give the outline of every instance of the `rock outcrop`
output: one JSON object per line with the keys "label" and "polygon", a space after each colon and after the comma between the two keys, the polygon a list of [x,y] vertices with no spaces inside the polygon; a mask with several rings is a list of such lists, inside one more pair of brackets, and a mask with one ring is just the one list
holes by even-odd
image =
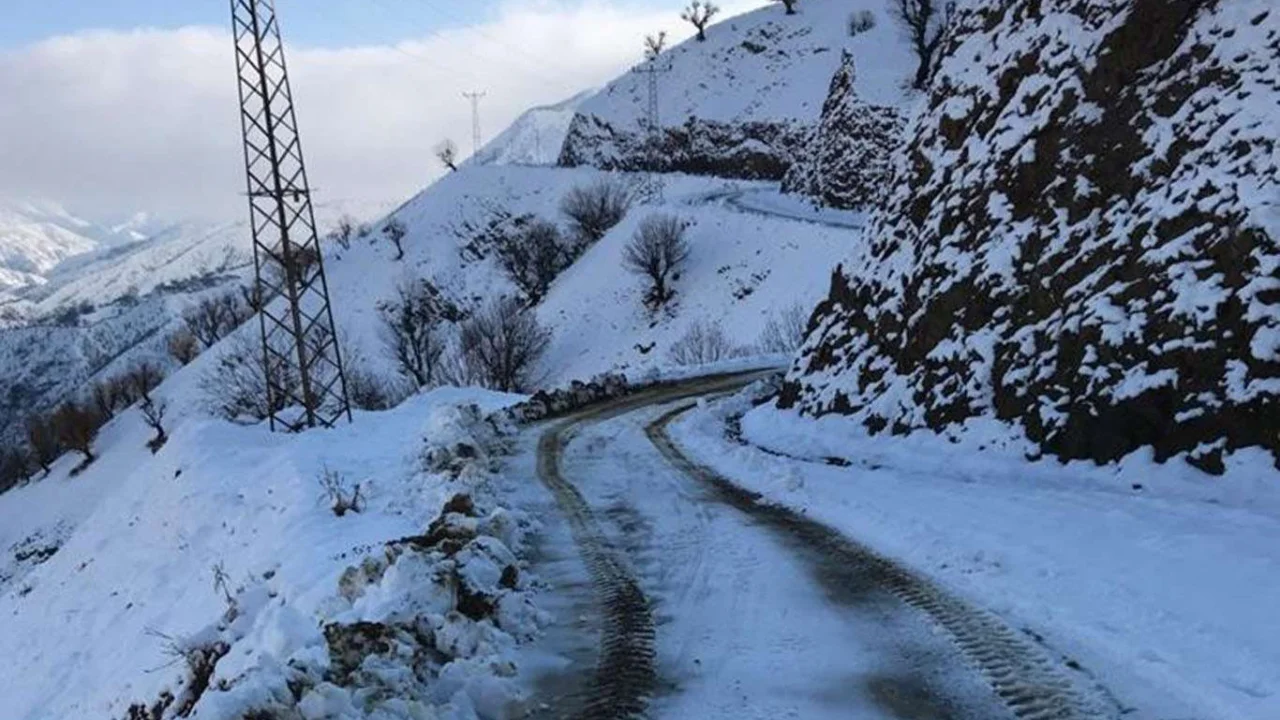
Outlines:
{"label": "rock outcrop", "polygon": [[904,123],[896,107],[871,104],[861,99],[856,92],[856,69],[853,55],[845,50],[840,67],[832,80],[819,122],[808,140],[806,152],[786,173],[782,186],[783,192],[807,195],[820,205],[843,209],[866,209],[877,207],[883,199],[889,185],[892,158],[901,141]]}
{"label": "rock outcrop", "polygon": [[1160,461],[1179,455],[1209,472],[1221,472],[1224,452],[1258,446],[1280,458],[1280,11],[1271,0],[997,0],[960,13],[947,37],[927,105],[910,126],[888,200],[855,257],[836,272],[778,402],[807,414],[843,413],[860,417],[873,432],[955,428],[972,417],[993,416],[1016,425],[1045,451],[1063,458],[1108,462],[1147,446]]}

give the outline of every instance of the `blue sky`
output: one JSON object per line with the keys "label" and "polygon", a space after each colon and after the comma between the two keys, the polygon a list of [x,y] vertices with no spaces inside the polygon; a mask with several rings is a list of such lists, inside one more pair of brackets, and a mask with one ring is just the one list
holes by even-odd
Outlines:
{"label": "blue sky", "polygon": [[[491,17],[499,4],[498,0],[276,0],[287,34],[292,42],[321,47],[337,47],[382,43],[426,35],[443,28],[474,23]],[[228,0],[4,0],[4,22],[0,23],[0,48],[20,47],[45,38],[90,29],[110,29],[125,30],[140,27],[174,28],[189,25],[228,26],[230,13]]]}

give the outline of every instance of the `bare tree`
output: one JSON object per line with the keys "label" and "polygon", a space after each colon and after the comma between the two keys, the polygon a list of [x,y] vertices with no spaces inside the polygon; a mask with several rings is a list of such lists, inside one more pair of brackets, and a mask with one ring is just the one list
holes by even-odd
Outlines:
{"label": "bare tree", "polygon": [[684,335],[672,345],[668,355],[672,362],[683,366],[702,365],[730,358],[740,354],[725,335],[720,325],[696,321],[689,327]]}
{"label": "bare tree", "polygon": [[644,59],[651,61],[656,59],[664,52],[668,38],[667,31],[661,31],[656,34],[646,35],[644,42],[645,46]]}
{"label": "bare tree", "polygon": [[235,422],[264,420],[285,408],[282,392],[269,399],[268,386],[273,385],[296,396],[299,381],[295,372],[279,353],[269,353],[270,360],[264,356],[261,346],[253,334],[241,333],[233,336],[222,348],[216,362],[200,380],[200,386],[211,411],[224,418]]}
{"label": "bare tree", "polygon": [[458,152],[458,148],[455,142],[450,139],[446,139],[437,145],[435,149],[436,158],[450,171],[457,171]]}
{"label": "bare tree", "polygon": [[569,220],[575,234],[579,253],[597,242],[625,217],[634,200],[633,189],[618,177],[607,176],[587,186],[578,186],[571,189],[562,200],[560,206],[561,211]]}
{"label": "bare tree", "polygon": [[790,15],[796,15],[796,7],[799,1],[800,0],[775,0],[775,2],[779,2],[784,5],[786,10],[785,14]]}
{"label": "bare tree", "polygon": [[199,355],[200,349],[199,342],[188,329],[182,328],[170,335],[167,342],[168,354],[185,367]]}
{"label": "bare tree", "polygon": [[319,481],[324,497],[330,504],[331,509],[336,517],[344,517],[348,512],[361,513],[364,507],[364,501],[361,496],[362,488],[360,482],[352,485],[343,474],[325,467],[322,471]]}
{"label": "bare tree", "polygon": [[800,303],[795,303],[770,317],[761,334],[759,345],[761,352],[773,354],[794,353],[802,343],[806,334],[810,314]]}
{"label": "bare tree", "polygon": [[5,448],[0,450],[0,494],[4,493],[29,479],[31,472],[27,453],[20,449]]}
{"label": "bare tree", "polygon": [[693,0],[690,4],[682,13],[681,18],[690,23],[697,29],[697,41],[703,41],[707,40],[706,29],[713,17],[720,12],[720,7],[709,0]]}
{"label": "bare tree", "polygon": [[396,262],[404,258],[403,240],[407,234],[407,229],[404,223],[398,218],[393,218],[386,223],[382,230],[383,235],[390,241],[395,248],[397,254],[395,258]]}
{"label": "bare tree", "polygon": [[31,415],[27,417],[25,429],[26,436],[32,459],[36,462],[46,475],[50,472],[52,463],[59,457],[63,449],[50,417],[39,415]]}
{"label": "bare tree", "polygon": [[239,290],[241,298],[245,306],[254,313],[260,312],[266,304],[263,295],[263,291],[257,282],[251,282],[240,286]]}
{"label": "bare tree", "polygon": [[349,215],[343,215],[338,220],[334,228],[330,233],[330,237],[344,250],[350,250],[351,241],[355,234],[356,230],[356,221]]}
{"label": "bare tree", "polygon": [[926,90],[937,49],[943,35],[945,23],[940,11],[942,5],[941,0],[893,0],[891,10],[917,57],[918,65],[912,86],[916,90]]}
{"label": "bare tree", "polygon": [[524,294],[531,305],[540,301],[545,295],[553,281],[572,261],[571,254],[564,241],[558,228],[547,220],[535,219],[516,232],[508,233],[495,244],[495,252],[498,262],[512,281]]}
{"label": "bare tree", "polygon": [[168,408],[167,402],[163,400],[156,402],[148,397],[139,408],[146,423],[156,434],[147,444],[148,449],[154,454],[167,442],[168,436],[163,424]]}
{"label": "bare tree", "polygon": [[549,347],[551,334],[540,325],[532,311],[525,311],[517,298],[500,298],[492,301],[463,324],[459,336],[458,347],[461,362],[466,366],[466,372],[480,384],[491,389],[507,392],[521,392],[529,390],[535,381],[532,374],[537,362]]}
{"label": "bare tree", "polygon": [[382,321],[381,333],[385,347],[395,362],[400,373],[412,381],[417,388],[429,387],[438,381],[441,358],[447,347],[444,331],[445,323],[460,320],[461,313],[433,284],[424,280],[399,286],[396,301],[382,304],[379,309]]}
{"label": "bare tree", "polygon": [[59,442],[62,446],[80,453],[84,459],[82,466],[94,462],[93,444],[103,423],[104,419],[92,409],[75,403],[66,403],[55,412],[52,419],[52,424]]}
{"label": "bare tree", "polygon": [[674,294],[669,284],[677,275],[690,254],[690,248],[684,236],[687,226],[680,218],[671,215],[659,214],[647,217],[640,225],[631,241],[625,249],[623,259],[626,268],[636,274],[646,277],[650,282],[650,288],[646,295],[646,303],[655,310],[669,301]]}
{"label": "bare tree", "polygon": [[127,397],[131,398],[130,404],[140,399],[145,403],[151,401],[151,392],[161,384],[165,378],[163,370],[157,365],[148,361],[141,361],[135,365],[121,378],[126,386]]}
{"label": "bare tree", "polygon": [[186,330],[207,349],[211,347],[250,317],[235,295],[231,293],[224,293],[219,295],[207,297],[186,311],[182,317]]}
{"label": "bare tree", "polygon": [[[117,378],[94,381],[90,390],[91,401],[96,411],[102,416],[108,418],[114,417],[118,408],[124,399],[121,394],[122,382]],[[126,407],[128,403],[124,403]]]}

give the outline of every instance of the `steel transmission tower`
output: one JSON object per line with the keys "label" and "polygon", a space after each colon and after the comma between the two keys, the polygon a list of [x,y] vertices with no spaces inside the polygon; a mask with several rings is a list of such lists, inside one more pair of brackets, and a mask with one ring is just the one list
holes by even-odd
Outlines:
{"label": "steel transmission tower", "polygon": [[659,75],[673,70],[669,64],[660,65],[657,55],[643,66],[633,71],[648,76],[648,101],[645,124],[648,136],[647,140],[646,157],[647,173],[646,182],[648,194],[656,200],[661,200],[663,193],[662,183],[657,176],[661,161],[662,132],[659,109]]}
{"label": "steel transmission tower", "polygon": [[253,241],[267,401],[271,428],[294,432],[317,426],[331,426],[344,417],[351,420],[344,370],[325,275],[274,0],[231,0],[251,228]]}
{"label": "steel transmission tower", "polygon": [[463,96],[471,101],[472,111],[473,151],[473,155],[478,155],[482,145],[482,137],[479,106],[480,100],[486,97],[487,93],[482,91],[464,92]]}

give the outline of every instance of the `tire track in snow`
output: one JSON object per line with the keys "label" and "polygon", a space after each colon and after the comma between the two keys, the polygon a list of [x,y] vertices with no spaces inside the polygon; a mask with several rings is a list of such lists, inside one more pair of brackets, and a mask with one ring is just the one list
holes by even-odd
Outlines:
{"label": "tire track in snow", "polygon": [[574,542],[585,561],[602,615],[602,637],[595,671],[568,717],[584,720],[621,720],[643,717],[657,681],[654,622],[650,602],[619,551],[608,541],[586,499],[561,471],[562,452],[578,426],[611,418],[649,405],[740,388],[759,376],[759,371],[712,377],[641,393],[563,421],[547,429],[538,440],[538,475],[566,516]]}
{"label": "tire track in snow", "polygon": [[646,434],[657,449],[676,468],[715,490],[726,502],[797,545],[820,579],[837,597],[860,594],[870,587],[882,589],[929,617],[952,637],[965,656],[982,671],[996,694],[1017,719],[1024,720],[1078,720],[1111,717],[1119,713],[1103,711],[1098,703],[1083,700],[1071,679],[1035,645],[992,615],[974,608],[936,587],[933,583],[825,525],[786,507],[762,501],[762,495],[745,489],[711,469],[688,458],[667,433],[670,424],[696,406],[687,405],[668,412],[646,427]]}

